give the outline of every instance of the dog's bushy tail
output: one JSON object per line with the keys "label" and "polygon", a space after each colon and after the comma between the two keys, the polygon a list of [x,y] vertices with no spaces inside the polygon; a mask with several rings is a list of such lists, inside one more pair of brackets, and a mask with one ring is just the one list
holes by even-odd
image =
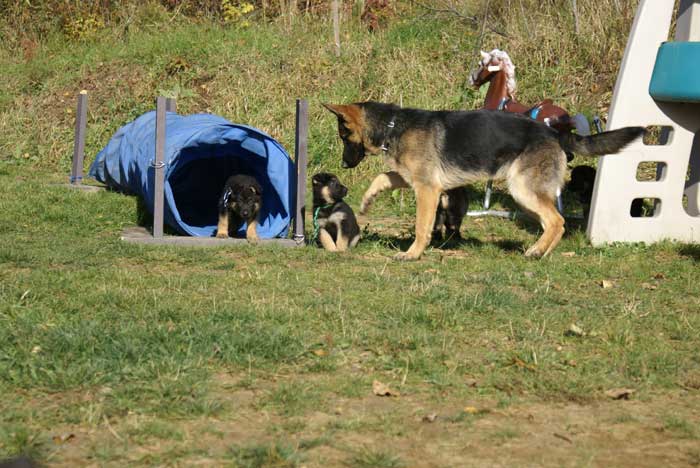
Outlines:
{"label": "dog's bushy tail", "polygon": [[616,130],[604,132],[590,136],[582,137],[573,133],[560,133],[559,141],[560,145],[564,151],[575,153],[582,156],[596,156],[617,153],[630,143],[645,133],[645,127],[626,127]]}

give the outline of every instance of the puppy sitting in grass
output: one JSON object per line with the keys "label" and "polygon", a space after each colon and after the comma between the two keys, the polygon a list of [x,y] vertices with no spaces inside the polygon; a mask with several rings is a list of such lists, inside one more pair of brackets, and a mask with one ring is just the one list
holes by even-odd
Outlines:
{"label": "puppy sitting in grass", "polygon": [[262,188],[255,178],[247,175],[233,175],[226,180],[218,205],[219,217],[216,238],[227,238],[235,235],[243,224],[247,222],[246,239],[253,244],[259,240],[256,230],[262,197]]}
{"label": "puppy sitting in grass", "polygon": [[327,251],[344,251],[356,245],[360,237],[360,229],[353,211],[343,200],[347,193],[347,188],[341,184],[335,175],[328,173],[318,173],[312,177],[313,197],[313,214],[314,236]]}

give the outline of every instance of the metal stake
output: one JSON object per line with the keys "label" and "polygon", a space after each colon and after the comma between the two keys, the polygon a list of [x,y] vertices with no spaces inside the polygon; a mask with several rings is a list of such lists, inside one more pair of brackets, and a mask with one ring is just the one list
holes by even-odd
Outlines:
{"label": "metal stake", "polygon": [[153,225],[153,237],[163,237],[164,204],[164,181],[165,165],[164,160],[166,129],[165,121],[166,113],[166,98],[159,96],[156,102],[156,129],[155,152],[155,158],[153,163],[154,173],[154,202]]}
{"label": "metal stake", "polygon": [[87,113],[87,90],[81,90],[78,96],[76,116],[74,149],[72,161],[72,167],[70,179],[70,183],[74,185],[80,185],[83,177],[83,168],[85,141]]}
{"label": "metal stake", "polygon": [[296,99],[296,128],[295,149],[296,179],[296,210],[294,228],[294,240],[300,244],[304,242],[305,236],[304,232],[305,228],[305,204],[308,142],[308,101],[304,99]]}

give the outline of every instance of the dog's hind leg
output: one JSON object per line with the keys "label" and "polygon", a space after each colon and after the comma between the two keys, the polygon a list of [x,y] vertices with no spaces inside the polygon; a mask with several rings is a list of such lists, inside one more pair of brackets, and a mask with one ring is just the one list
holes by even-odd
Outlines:
{"label": "dog's hind leg", "polygon": [[509,191],[519,205],[539,221],[544,231],[538,240],[524,254],[529,257],[542,257],[547,255],[554,249],[561,239],[564,233],[564,219],[556,208],[556,188],[561,186],[560,177],[557,170],[551,171],[551,167],[539,165],[520,170],[516,167],[512,168],[508,178]]}
{"label": "dog's hind leg", "polygon": [[393,257],[397,260],[418,260],[430,242],[438,204],[441,192],[440,188],[420,183],[415,185],[416,203],[417,203],[415,240],[406,252],[401,252]]}
{"label": "dog's hind leg", "polygon": [[336,243],[336,247],[337,251],[342,252],[347,250],[349,245],[349,240],[339,229],[338,236]]}
{"label": "dog's hind leg", "polygon": [[319,240],[324,249],[333,252],[337,251],[336,245],[332,237],[328,231],[323,228],[319,228]]}
{"label": "dog's hind leg", "polygon": [[384,191],[399,188],[405,188],[409,186],[406,182],[397,172],[391,171],[377,175],[371,184],[364,194],[361,203],[359,213],[364,215],[378,194]]}

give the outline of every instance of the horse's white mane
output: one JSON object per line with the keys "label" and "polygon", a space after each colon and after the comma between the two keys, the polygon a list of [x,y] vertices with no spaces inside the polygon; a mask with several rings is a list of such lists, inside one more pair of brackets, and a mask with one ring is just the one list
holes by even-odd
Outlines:
{"label": "horse's white mane", "polygon": [[504,68],[502,68],[506,75],[506,84],[508,93],[512,96],[516,90],[515,67],[510,58],[506,52],[498,49],[494,49],[490,52],[488,52],[489,58],[482,61],[483,66],[488,66],[488,64],[494,57],[500,60]]}

